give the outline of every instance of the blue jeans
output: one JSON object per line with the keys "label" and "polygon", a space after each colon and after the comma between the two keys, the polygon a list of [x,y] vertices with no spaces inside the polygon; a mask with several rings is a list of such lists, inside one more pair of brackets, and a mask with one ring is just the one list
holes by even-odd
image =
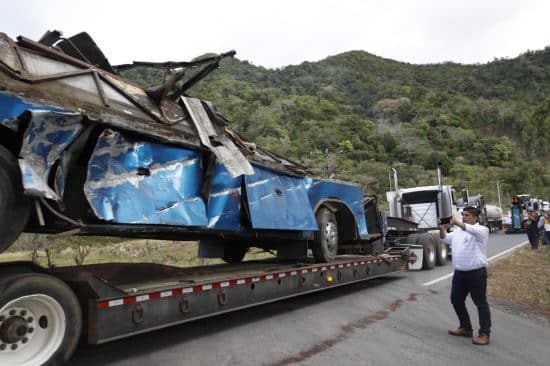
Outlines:
{"label": "blue jeans", "polygon": [[544,245],[550,245],[550,231],[545,231],[544,234]]}
{"label": "blue jeans", "polygon": [[478,310],[480,328],[478,333],[483,334],[490,335],[491,331],[491,316],[489,306],[486,295],[487,285],[487,272],[485,267],[470,271],[463,271],[455,270],[452,281],[451,298],[451,302],[459,319],[460,327],[470,331],[473,329],[468,312],[466,308],[465,301],[469,293]]}

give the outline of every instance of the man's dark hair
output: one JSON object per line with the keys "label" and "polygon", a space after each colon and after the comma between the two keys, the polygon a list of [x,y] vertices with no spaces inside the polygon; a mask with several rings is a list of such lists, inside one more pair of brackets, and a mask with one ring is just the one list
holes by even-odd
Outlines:
{"label": "man's dark hair", "polygon": [[464,208],[463,211],[467,212],[476,217],[476,218],[479,217],[480,211],[480,209],[476,207],[470,206],[468,206]]}

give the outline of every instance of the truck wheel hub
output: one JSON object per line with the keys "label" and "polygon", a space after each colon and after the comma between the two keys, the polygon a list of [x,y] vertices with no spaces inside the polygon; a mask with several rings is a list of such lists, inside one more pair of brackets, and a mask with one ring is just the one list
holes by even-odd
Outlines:
{"label": "truck wheel hub", "polygon": [[33,337],[36,326],[35,315],[28,309],[20,307],[9,307],[0,312],[0,351],[15,351],[29,342]]}
{"label": "truck wheel hub", "polygon": [[11,344],[16,343],[23,339],[28,333],[28,329],[26,320],[18,316],[14,316],[4,321],[0,327],[0,340],[5,343]]}
{"label": "truck wheel hub", "polygon": [[325,234],[327,242],[328,247],[330,248],[336,245],[338,236],[336,224],[330,221],[326,224],[325,229]]}

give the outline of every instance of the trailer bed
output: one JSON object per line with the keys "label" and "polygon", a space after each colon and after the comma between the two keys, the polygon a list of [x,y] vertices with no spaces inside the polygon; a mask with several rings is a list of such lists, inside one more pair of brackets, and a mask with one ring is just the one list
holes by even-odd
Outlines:
{"label": "trailer bed", "polygon": [[87,319],[88,342],[94,344],[101,343],[177,324],[258,305],[403,271],[407,270],[407,263],[410,259],[407,248],[393,248],[378,256],[340,256],[331,263],[295,262],[284,262],[268,260],[183,268],[157,264],[137,263],[114,263],[58,268],[53,270],[52,274],[67,283],[76,293]]}

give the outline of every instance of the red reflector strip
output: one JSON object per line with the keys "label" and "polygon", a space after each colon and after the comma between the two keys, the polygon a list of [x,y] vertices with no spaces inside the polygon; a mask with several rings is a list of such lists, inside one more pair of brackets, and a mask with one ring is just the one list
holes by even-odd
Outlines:
{"label": "red reflector strip", "polygon": [[123,303],[126,305],[127,304],[131,304],[136,302],[136,297],[128,297],[123,299]]}
{"label": "red reflector strip", "polygon": [[193,288],[193,292],[201,292],[202,290],[202,286],[194,286]]}
{"label": "red reflector strip", "polygon": [[[334,265],[318,267],[313,267],[278,273],[261,275],[257,277],[249,277],[221,282],[217,282],[209,284],[195,285],[195,286],[176,289],[135,296],[129,296],[124,298],[112,300],[106,300],[97,302],[97,309],[105,309],[113,307],[164,298],[176,296],[191,293],[198,293],[209,290],[241,285],[250,283],[295,276],[304,274],[330,270],[340,268],[384,262],[380,259],[375,259],[356,262],[341,263]],[[390,257],[388,261],[399,261],[400,257]]]}

